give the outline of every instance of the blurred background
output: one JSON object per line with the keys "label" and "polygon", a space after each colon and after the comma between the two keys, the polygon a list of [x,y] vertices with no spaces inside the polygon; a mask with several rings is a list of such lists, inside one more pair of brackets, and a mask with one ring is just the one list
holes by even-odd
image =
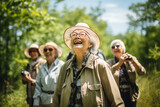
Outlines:
{"label": "blurred background", "polygon": [[41,45],[47,42],[52,41],[58,44],[63,50],[63,55],[61,58],[64,62],[69,50],[64,43],[63,38],[63,33],[67,27],[73,26],[79,22],[83,22],[88,24],[100,37],[101,41],[101,46],[100,48],[104,53],[107,59],[109,59],[113,57],[111,53],[110,44],[112,40],[117,39],[121,39],[125,43],[127,52],[137,57],[141,64],[146,68],[147,72],[146,76],[140,77],[137,76],[137,81],[139,85],[141,93],[141,97],[138,100],[138,107],[160,107],[160,1],[158,0],[73,0],[7,0],[1,0],[0,3],[0,107],[28,107],[26,100],[26,87],[22,83],[20,75],[22,70],[24,69],[29,61],[30,60],[24,56],[24,51],[30,44],[35,43]]}

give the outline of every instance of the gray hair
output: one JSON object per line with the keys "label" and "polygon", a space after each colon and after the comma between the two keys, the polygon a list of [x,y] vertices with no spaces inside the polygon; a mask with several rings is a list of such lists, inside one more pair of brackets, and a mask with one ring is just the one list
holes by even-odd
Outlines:
{"label": "gray hair", "polygon": [[95,50],[96,46],[96,42],[95,38],[94,38],[88,34],[89,40],[90,38],[90,44],[91,42],[92,46],[90,49],[91,54],[92,53],[96,53],[96,48]]}
{"label": "gray hair", "polygon": [[111,48],[115,43],[119,43],[122,47],[124,54],[126,52],[126,48],[123,41],[119,39],[116,39],[112,41],[110,45],[111,50],[113,48]]}

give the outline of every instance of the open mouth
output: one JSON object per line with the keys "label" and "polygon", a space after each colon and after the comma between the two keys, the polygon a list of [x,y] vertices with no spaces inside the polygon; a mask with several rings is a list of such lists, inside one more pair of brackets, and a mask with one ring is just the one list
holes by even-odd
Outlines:
{"label": "open mouth", "polygon": [[82,42],[81,40],[75,40],[74,43],[75,45],[79,45],[83,43]]}

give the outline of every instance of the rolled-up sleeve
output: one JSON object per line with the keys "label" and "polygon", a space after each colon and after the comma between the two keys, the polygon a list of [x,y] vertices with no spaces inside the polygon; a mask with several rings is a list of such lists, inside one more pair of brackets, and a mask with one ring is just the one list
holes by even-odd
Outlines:
{"label": "rolled-up sleeve", "polygon": [[136,70],[136,71],[138,75],[142,75],[146,74],[146,70],[145,69],[139,62],[135,56],[134,58],[135,62],[138,64],[139,68],[137,69]]}

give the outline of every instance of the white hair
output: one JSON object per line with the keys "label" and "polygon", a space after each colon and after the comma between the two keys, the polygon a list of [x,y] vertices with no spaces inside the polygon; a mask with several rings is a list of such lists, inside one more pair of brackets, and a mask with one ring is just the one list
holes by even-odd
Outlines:
{"label": "white hair", "polygon": [[92,53],[96,53],[97,52],[95,48],[96,48],[96,42],[95,38],[94,38],[88,34],[89,40],[90,38],[90,44],[91,42],[92,46],[90,49],[91,54]]}
{"label": "white hair", "polygon": [[123,41],[119,39],[116,39],[112,41],[110,45],[111,50],[113,48],[111,48],[115,43],[119,43],[122,47],[124,54],[126,52],[126,48]]}

